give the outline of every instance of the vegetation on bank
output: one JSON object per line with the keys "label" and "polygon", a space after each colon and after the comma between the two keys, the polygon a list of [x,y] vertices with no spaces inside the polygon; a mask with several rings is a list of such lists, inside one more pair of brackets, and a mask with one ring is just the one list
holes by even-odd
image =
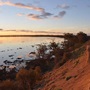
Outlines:
{"label": "vegetation on bank", "polygon": [[[80,32],[75,35],[71,33],[68,33],[64,34],[64,41],[61,43],[57,43],[54,41],[50,42],[49,45],[45,44],[41,44],[37,46],[37,58],[38,56],[37,60],[33,60],[33,61],[27,63],[26,68],[23,68],[18,71],[20,72],[15,72],[14,68],[11,72],[7,72],[4,70],[0,71],[0,90],[33,90],[33,89],[37,83],[41,81],[43,78],[43,74],[55,68],[57,68],[63,65],[64,65],[64,63],[68,61],[68,60],[73,58],[74,59],[80,56],[85,50],[85,48],[80,48],[84,43],[88,41],[89,39],[88,35],[82,32]],[[69,76],[66,78],[66,82],[67,81],[71,78],[73,77]],[[75,50],[78,49],[76,48],[79,48],[77,51],[73,51]],[[76,65],[78,63],[77,61]]]}

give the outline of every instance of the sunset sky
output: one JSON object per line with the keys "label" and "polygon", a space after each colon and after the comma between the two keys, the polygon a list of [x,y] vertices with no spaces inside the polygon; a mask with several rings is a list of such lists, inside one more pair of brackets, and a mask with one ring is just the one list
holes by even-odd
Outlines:
{"label": "sunset sky", "polygon": [[2,30],[23,30],[38,31],[36,32],[41,31],[58,32],[72,32],[76,33],[77,32],[82,31],[86,33],[90,33],[90,0],[0,0],[0,33],[5,33],[7,32]]}

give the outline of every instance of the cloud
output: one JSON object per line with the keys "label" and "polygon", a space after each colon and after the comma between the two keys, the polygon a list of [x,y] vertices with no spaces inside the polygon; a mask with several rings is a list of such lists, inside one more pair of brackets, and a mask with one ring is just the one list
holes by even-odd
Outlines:
{"label": "cloud", "polygon": [[60,12],[59,13],[59,14],[53,17],[58,18],[63,18],[66,13],[66,11],[62,11]]}
{"label": "cloud", "polygon": [[33,14],[29,14],[27,15],[28,19],[37,20],[44,19],[39,15]]}
{"label": "cloud", "polygon": [[48,12],[44,12],[46,11],[42,12],[42,15],[41,16],[45,18],[47,18],[53,15],[52,13]]}
{"label": "cloud", "polygon": [[62,17],[66,14],[66,11],[61,11],[60,13],[59,11],[59,16]]}
{"label": "cloud", "polygon": [[69,9],[70,7],[70,6],[66,4],[64,4],[56,6],[59,8],[65,9]]}
{"label": "cloud", "polygon": [[16,14],[19,16],[24,16],[31,20],[39,20],[51,18],[51,17],[54,18],[60,19],[63,18],[66,13],[66,11],[62,11],[57,14],[59,15],[55,15],[49,12],[43,12],[39,15],[40,14],[33,14],[31,13],[26,15],[22,13]]}
{"label": "cloud", "polygon": [[[37,14],[29,13],[31,14],[18,13],[17,16],[24,16],[28,18],[29,19],[36,20],[40,20],[49,18],[53,17],[57,18],[61,18],[67,13],[64,11],[59,12],[59,14],[55,16],[55,15],[49,12],[45,11],[45,9],[43,8],[32,5],[28,5],[21,3],[13,3],[9,1],[6,1],[0,0],[0,6],[5,6],[3,5],[10,6],[21,8],[32,10],[38,11],[42,14]],[[64,9],[66,9],[70,7],[69,5],[63,4],[64,5],[60,5],[58,6]]]}
{"label": "cloud", "polygon": [[2,31],[4,30],[0,28],[0,31]]}
{"label": "cloud", "polygon": [[36,14],[31,13],[29,14],[19,13],[16,15],[20,16],[24,16],[28,18],[30,20],[40,20],[44,19],[53,18],[59,19],[63,18],[66,13],[66,11],[62,11],[57,14],[59,15],[55,15],[49,12],[43,12],[40,14]]}
{"label": "cloud", "polygon": [[23,8],[33,10],[43,12],[44,10],[44,9],[39,7],[30,5],[26,5],[22,3],[13,3],[9,1],[3,2],[4,1],[0,1],[0,6],[6,5],[9,6],[14,6],[19,8]]}
{"label": "cloud", "polygon": [[30,14],[26,15],[29,19],[36,20],[46,19],[52,16],[54,14],[52,14],[48,12],[44,12],[46,11],[42,12],[40,15],[34,14]]}

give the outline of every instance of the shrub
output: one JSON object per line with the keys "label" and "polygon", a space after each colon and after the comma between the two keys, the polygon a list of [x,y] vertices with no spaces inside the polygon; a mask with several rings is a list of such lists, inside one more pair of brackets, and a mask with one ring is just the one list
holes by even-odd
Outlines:
{"label": "shrub", "polygon": [[46,58],[47,45],[43,44],[39,44],[37,50],[37,56],[39,59],[42,58]]}
{"label": "shrub", "polygon": [[14,83],[14,82],[10,80],[6,80],[1,83],[0,84],[0,90],[17,90],[17,88]]}
{"label": "shrub", "polygon": [[34,71],[35,71],[36,76],[36,80],[41,80],[42,76],[41,74],[41,70],[40,66],[36,66]]}
{"label": "shrub", "polygon": [[30,85],[31,87],[30,83],[31,83],[30,79],[30,75],[28,71],[29,70],[22,69],[17,73],[16,78],[19,83],[18,87],[19,86],[21,88],[23,89],[21,90],[27,90],[31,88]]}

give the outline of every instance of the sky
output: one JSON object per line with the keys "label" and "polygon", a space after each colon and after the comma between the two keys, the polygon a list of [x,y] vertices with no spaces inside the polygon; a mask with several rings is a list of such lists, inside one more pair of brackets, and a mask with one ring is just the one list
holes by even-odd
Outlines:
{"label": "sky", "polygon": [[37,32],[41,31],[50,32],[55,32],[68,33],[66,32],[76,33],[82,31],[86,33],[90,33],[90,0],[0,0],[0,34],[3,33],[3,34],[8,32],[9,30],[11,34],[11,31],[16,32],[18,31],[25,32],[25,29],[27,33],[27,30],[31,32]]}

